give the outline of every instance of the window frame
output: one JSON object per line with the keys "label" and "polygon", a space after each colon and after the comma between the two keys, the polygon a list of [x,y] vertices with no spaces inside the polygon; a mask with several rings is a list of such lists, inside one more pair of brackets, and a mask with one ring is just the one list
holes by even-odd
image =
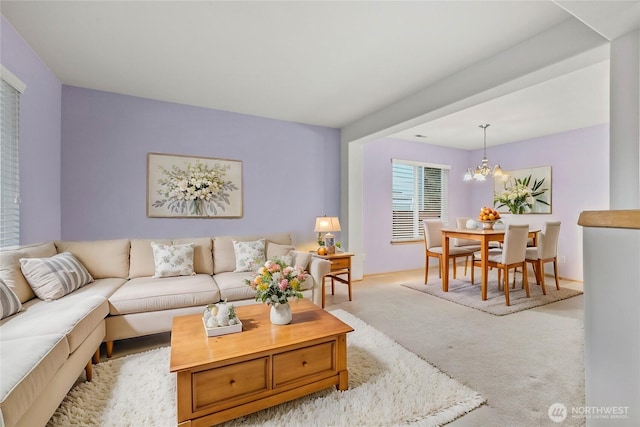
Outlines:
{"label": "window frame", "polygon": [[[424,234],[421,222],[425,219],[438,219],[448,224],[449,206],[449,179],[451,166],[448,165],[392,158],[391,181],[391,191],[392,195],[391,208],[392,221],[391,238],[391,244],[400,244],[422,242]],[[410,202],[407,196],[407,189],[398,188],[403,184],[396,181],[403,178],[397,176],[396,166],[412,166],[411,179],[413,188],[411,192]],[[441,181],[436,195],[432,193],[427,194],[429,184],[424,173],[424,169],[437,170],[440,174]],[[398,223],[399,212],[404,212],[395,208],[397,204],[403,203],[411,205],[410,210],[405,212],[411,212],[411,222]],[[433,212],[434,209],[426,209],[425,203],[430,203],[426,199],[429,194],[437,198],[439,205],[438,214],[434,216],[426,212]],[[404,202],[401,196],[396,196],[400,191],[404,191]],[[433,208],[433,200],[429,207]]]}
{"label": "window frame", "polygon": [[0,226],[0,247],[7,247],[20,245],[20,199],[19,156],[20,112],[20,98],[27,86],[5,67],[0,64],[0,78],[2,86],[0,100],[2,112],[0,119],[0,131],[2,135],[0,149],[2,153],[0,160],[0,209],[1,213]]}

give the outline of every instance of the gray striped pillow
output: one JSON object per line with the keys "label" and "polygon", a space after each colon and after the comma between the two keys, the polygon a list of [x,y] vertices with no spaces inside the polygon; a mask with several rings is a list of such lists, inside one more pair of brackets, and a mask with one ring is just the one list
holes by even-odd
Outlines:
{"label": "gray striped pillow", "polygon": [[3,319],[18,312],[23,308],[20,301],[16,295],[6,283],[0,278],[0,319]]}
{"label": "gray striped pillow", "polygon": [[93,281],[92,277],[85,267],[69,252],[64,252],[49,258],[21,258],[20,261],[22,271],[29,284],[38,298],[48,301],[54,300],[68,294]]}

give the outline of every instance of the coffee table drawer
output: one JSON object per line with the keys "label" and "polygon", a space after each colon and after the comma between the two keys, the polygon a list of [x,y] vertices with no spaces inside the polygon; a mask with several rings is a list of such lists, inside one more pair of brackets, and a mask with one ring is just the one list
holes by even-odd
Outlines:
{"label": "coffee table drawer", "polygon": [[336,370],[335,361],[335,343],[333,341],[278,354],[273,357],[273,376],[274,388],[295,380],[325,372],[329,375],[335,374]]}
{"label": "coffee table drawer", "polygon": [[192,378],[194,394],[193,398],[194,410],[197,410],[206,406],[220,403],[250,394],[267,390],[268,386],[267,380],[268,358],[265,357],[218,368],[194,373]]}

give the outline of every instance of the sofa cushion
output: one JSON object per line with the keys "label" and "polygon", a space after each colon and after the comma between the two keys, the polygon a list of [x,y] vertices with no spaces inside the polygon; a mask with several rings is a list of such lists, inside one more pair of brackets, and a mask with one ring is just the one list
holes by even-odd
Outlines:
{"label": "sofa cushion", "polygon": [[68,343],[69,351],[73,352],[104,319],[108,313],[108,304],[106,298],[88,293],[76,295],[80,290],[62,298],[49,302],[44,302],[38,299],[34,299],[24,304],[24,309],[15,315],[2,320],[1,327],[2,339],[16,339],[27,336],[50,334],[62,334],[66,336]]}
{"label": "sofa cushion", "polygon": [[22,305],[16,294],[9,287],[0,277],[0,319],[3,319],[12,315],[18,312],[22,309]]}
{"label": "sofa cushion", "polygon": [[295,247],[291,245],[283,245],[272,242],[266,242],[266,259],[272,259],[276,257],[285,257],[289,255],[292,250],[295,250]]}
{"label": "sofa cushion", "polygon": [[4,249],[0,250],[0,276],[5,282],[15,293],[22,303],[36,297],[21,271],[19,259],[24,258],[35,258],[50,257],[56,255],[56,246],[51,242],[38,244],[11,249]]}
{"label": "sofa cushion", "polygon": [[153,277],[156,278],[182,276],[189,276],[194,275],[193,260],[194,244],[190,243],[177,245],[168,245],[152,242],[151,244],[154,256],[155,270]]}
{"label": "sofa cushion", "polygon": [[244,282],[245,279],[248,280],[252,279],[256,272],[242,272],[238,273],[232,272],[226,272],[214,275],[213,277],[220,291],[220,299],[230,302],[239,300],[250,299],[255,299],[256,291]]}
{"label": "sofa cushion", "polygon": [[212,239],[208,237],[201,238],[186,238],[173,240],[173,245],[179,244],[194,243],[194,252],[193,256],[194,264],[194,271],[197,273],[213,275]]}
{"label": "sofa cushion", "polygon": [[64,252],[71,252],[87,269],[94,279],[103,278],[127,278],[129,273],[129,264],[130,242],[128,239],[119,239],[117,240],[75,241],[56,241],[55,245],[59,253]]}
{"label": "sofa cushion", "polygon": [[220,293],[211,276],[204,274],[198,274],[194,276],[182,276],[167,278],[160,278],[142,277],[129,280],[112,295],[109,299],[111,315],[116,315],[163,310],[186,307],[199,306],[204,306],[211,302],[216,302],[220,300]]}
{"label": "sofa cushion", "polygon": [[235,253],[234,255],[233,241],[254,241],[263,238],[267,241],[283,245],[291,245],[291,236],[287,233],[278,233],[276,234],[245,236],[225,236],[213,238],[213,248],[214,274],[225,272],[233,272],[236,266]]}
{"label": "sofa cushion", "polygon": [[31,407],[35,400],[42,392],[68,358],[70,351],[64,335],[60,334],[52,334],[0,340],[0,408],[5,425],[15,425],[28,410],[38,410]]}
{"label": "sofa cushion", "polygon": [[72,292],[93,281],[93,279],[85,267],[69,252],[63,252],[52,257],[44,258],[23,258],[19,260],[23,274],[36,295],[42,300],[49,301],[57,299]]}
{"label": "sofa cushion", "polygon": [[245,242],[233,241],[235,260],[236,258],[236,266],[233,272],[240,272],[255,271],[265,263],[265,239],[258,239],[260,240]]}
{"label": "sofa cushion", "polygon": [[129,278],[146,277],[152,277],[155,273],[155,267],[153,251],[151,245],[152,242],[168,245],[172,244],[170,240],[135,239],[130,241],[130,261]]}

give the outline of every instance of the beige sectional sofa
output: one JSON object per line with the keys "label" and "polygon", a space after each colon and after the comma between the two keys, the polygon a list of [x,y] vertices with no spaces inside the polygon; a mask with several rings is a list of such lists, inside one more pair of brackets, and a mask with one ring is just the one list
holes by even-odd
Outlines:
{"label": "beige sectional sofa", "polygon": [[[289,234],[282,233],[260,236],[227,236],[169,240],[125,239],[98,241],[56,241],[0,251],[0,277],[22,302],[22,311],[0,320],[0,426],[44,426],[84,369],[90,381],[92,360],[97,364],[101,342],[106,342],[107,356],[111,355],[114,341],[169,331],[174,316],[201,313],[207,304],[225,299],[235,305],[256,304],[253,291],[244,281],[252,276],[252,272],[234,272],[236,265],[233,241],[253,241],[263,238],[266,242],[266,258],[290,254],[300,262],[308,262],[307,269],[310,275],[302,295],[321,305],[321,280],[331,270],[329,261],[311,257],[308,252],[294,251]],[[19,258],[46,258],[68,251],[88,270],[94,281],[56,300],[44,301],[36,297],[21,271]],[[194,243],[193,262],[194,275],[162,278],[154,278],[155,263],[151,245],[151,241],[167,244]]]}

